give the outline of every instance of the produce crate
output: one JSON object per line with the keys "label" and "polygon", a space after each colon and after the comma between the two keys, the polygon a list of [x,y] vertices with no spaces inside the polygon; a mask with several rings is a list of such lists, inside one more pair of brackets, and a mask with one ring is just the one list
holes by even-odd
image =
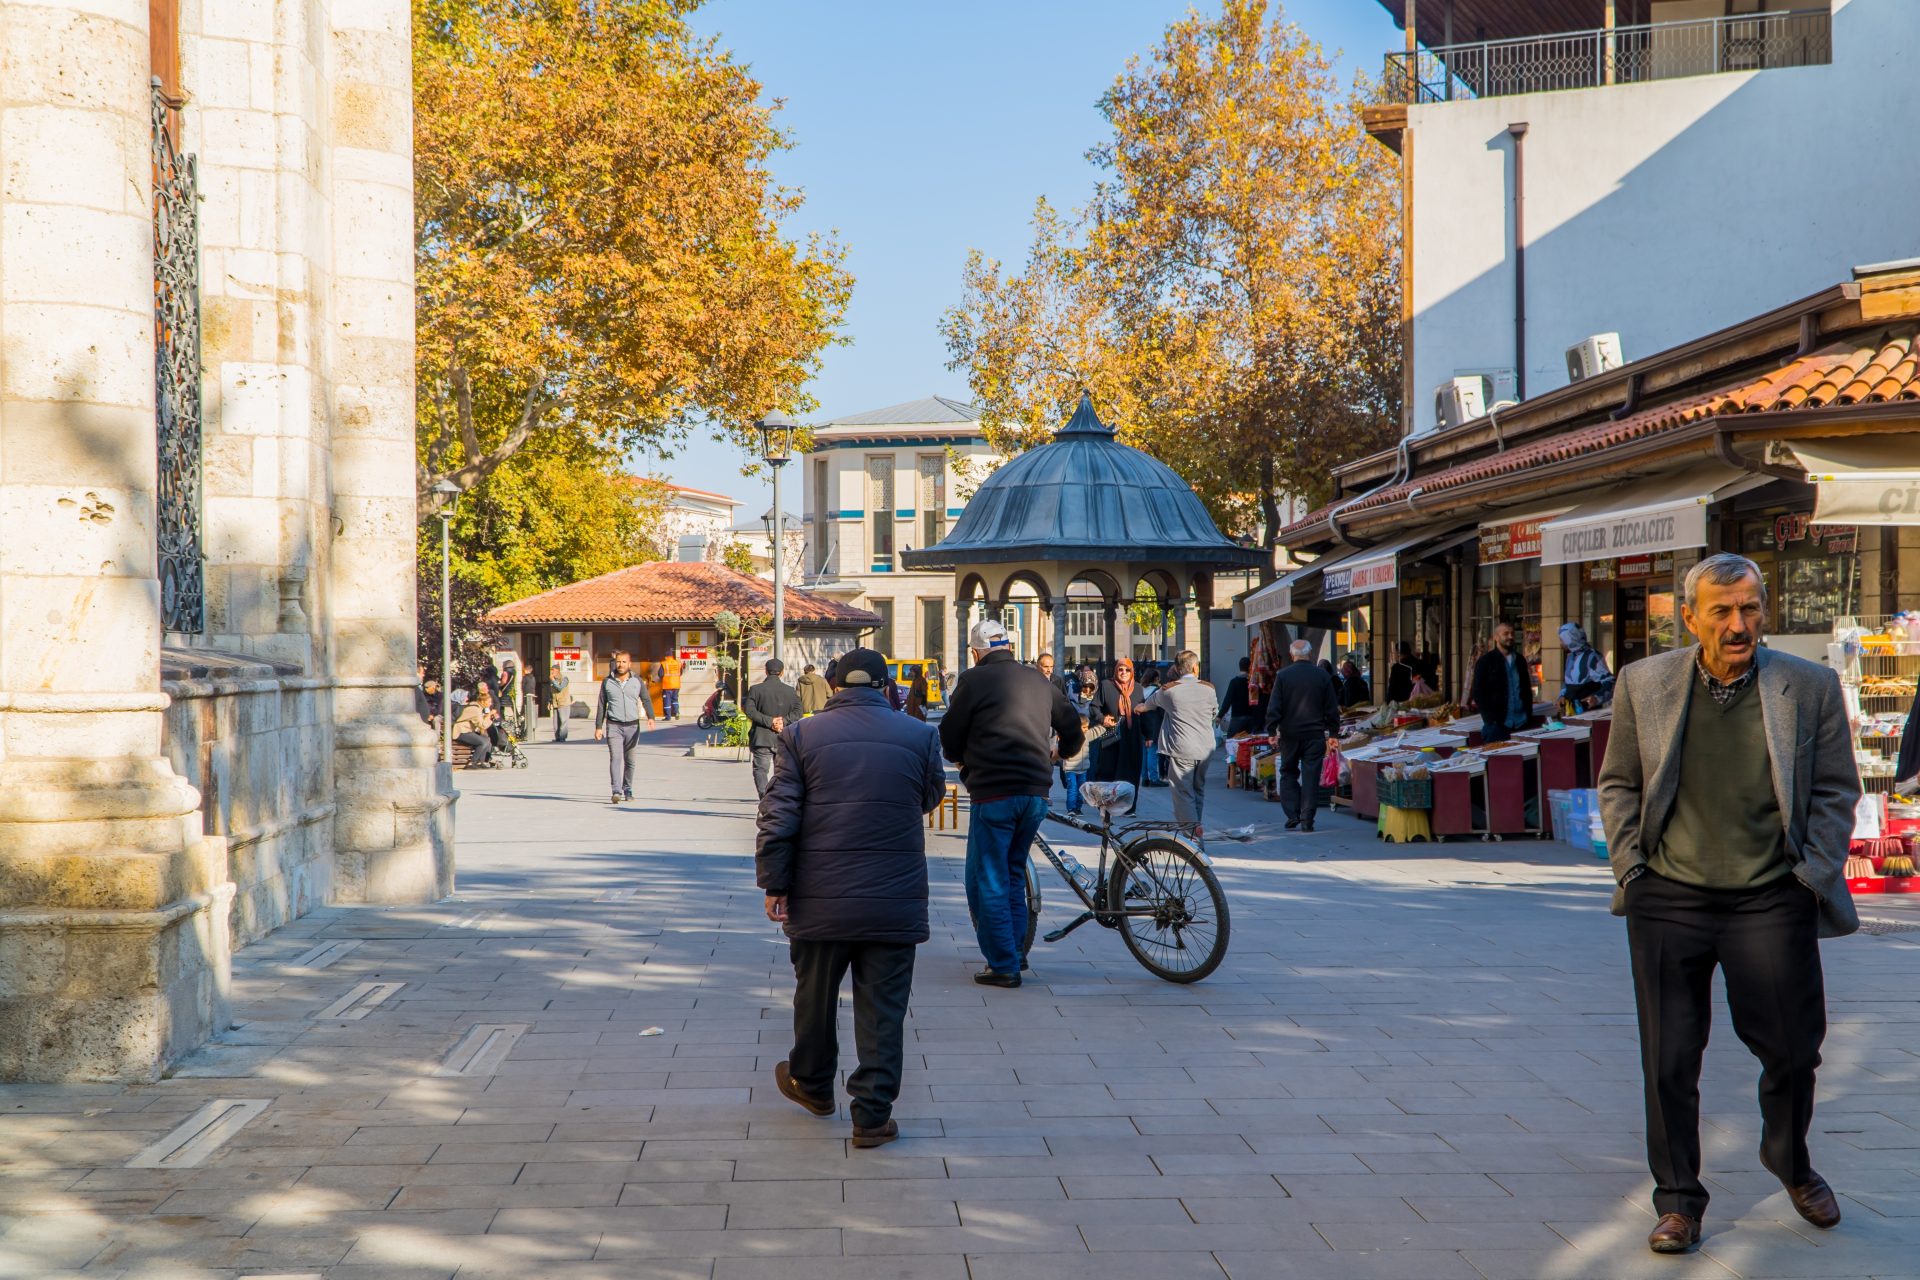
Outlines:
{"label": "produce crate", "polygon": [[1388,779],[1383,777],[1378,782],[1380,803],[1401,809],[1431,809],[1433,804],[1433,789],[1431,779]]}

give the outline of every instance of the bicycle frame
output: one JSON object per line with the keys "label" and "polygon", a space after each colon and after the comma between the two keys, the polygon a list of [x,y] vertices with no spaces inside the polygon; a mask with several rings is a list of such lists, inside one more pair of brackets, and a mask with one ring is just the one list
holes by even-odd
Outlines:
{"label": "bicycle frame", "polygon": [[[1057,941],[1088,922],[1096,921],[1109,928],[1114,928],[1123,916],[1151,917],[1156,914],[1156,906],[1127,907],[1116,911],[1099,905],[1095,895],[1105,896],[1110,851],[1119,837],[1132,837],[1149,831],[1177,840],[1193,849],[1183,828],[1156,821],[1132,823],[1116,830],[1109,824],[1096,824],[1059,812],[1049,811],[1048,818],[1100,837],[1100,853],[1092,889],[1083,888],[1068,870],[1060,853],[1037,831],[1033,842],[1087,909],[1066,927],[1044,934],[1043,939],[1049,942]],[[1151,878],[1156,889],[1164,891],[1168,888],[1149,865],[1135,863],[1135,869]],[[1130,839],[1119,848],[1123,853]]]}

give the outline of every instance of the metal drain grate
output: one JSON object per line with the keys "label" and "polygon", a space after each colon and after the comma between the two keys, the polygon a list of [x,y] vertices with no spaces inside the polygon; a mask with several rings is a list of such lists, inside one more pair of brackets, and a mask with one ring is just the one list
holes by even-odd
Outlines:
{"label": "metal drain grate", "polygon": [[1912,920],[1902,920],[1862,917],[1860,931],[1867,934],[1880,935],[1920,932],[1920,919]]}

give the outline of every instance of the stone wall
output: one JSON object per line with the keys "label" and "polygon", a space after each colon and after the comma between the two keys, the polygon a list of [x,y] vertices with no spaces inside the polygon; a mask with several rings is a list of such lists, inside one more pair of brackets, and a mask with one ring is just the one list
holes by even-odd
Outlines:
{"label": "stone wall", "polygon": [[235,889],[230,918],[232,944],[241,947],[329,900],[333,884],[333,796],[328,764],[333,733],[330,692],[324,682],[304,676],[297,667],[197,650],[168,649],[163,658],[163,689],[172,701],[165,715],[165,749],[174,769],[200,791],[204,832],[224,839],[228,874]]}

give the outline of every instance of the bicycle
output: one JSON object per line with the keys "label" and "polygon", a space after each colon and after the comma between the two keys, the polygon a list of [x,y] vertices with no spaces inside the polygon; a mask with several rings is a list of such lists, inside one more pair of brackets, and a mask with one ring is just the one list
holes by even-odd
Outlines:
{"label": "bicycle", "polygon": [[[1123,783],[1087,783],[1082,793],[1101,816],[1099,824],[1051,810],[1047,818],[1101,837],[1098,868],[1086,868],[1036,833],[1034,844],[1083,903],[1085,911],[1070,923],[1045,935],[1044,941],[1056,942],[1090,921],[1119,931],[1128,950],[1143,967],[1161,979],[1182,984],[1200,981],[1215,971],[1225,957],[1230,936],[1230,915],[1226,897],[1205,856],[1187,841],[1190,829],[1164,820],[1148,819],[1113,827],[1112,817],[1133,804],[1133,786]],[[1042,903],[1036,863],[1030,856],[1027,865],[1027,927],[1021,950],[1023,962],[1035,939]]]}

